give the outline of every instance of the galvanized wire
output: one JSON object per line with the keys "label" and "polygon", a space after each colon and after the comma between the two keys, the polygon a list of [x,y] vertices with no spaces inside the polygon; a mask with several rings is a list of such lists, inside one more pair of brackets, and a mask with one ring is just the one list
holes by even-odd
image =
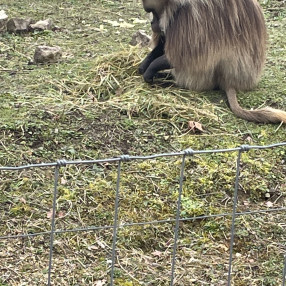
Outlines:
{"label": "galvanized wire", "polygon": [[[95,160],[82,160],[74,161],[58,160],[57,162],[25,165],[21,166],[6,166],[0,167],[0,172],[15,171],[20,170],[40,168],[48,168],[55,167],[54,180],[53,202],[52,206],[51,231],[13,235],[0,235],[0,240],[32,237],[50,235],[49,259],[47,286],[51,285],[53,249],[55,234],[60,234],[74,232],[93,231],[105,229],[113,229],[111,257],[110,282],[110,286],[114,286],[114,275],[116,260],[116,251],[117,233],[119,228],[131,226],[148,225],[163,223],[175,223],[174,234],[174,241],[171,265],[171,270],[170,285],[173,286],[175,283],[175,274],[176,254],[179,236],[179,226],[181,221],[192,221],[200,219],[222,218],[230,216],[232,217],[228,274],[228,286],[231,286],[231,279],[235,230],[235,222],[237,216],[246,215],[265,214],[271,212],[286,212],[286,207],[258,210],[250,210],[242,212],[237,212],[238,193],[240,169],[241,154],[250,150],[259,150],[286,146],[285,142],[263,146],[255,146],[243,145],[238,148],[206,150],[194,150],[190,149],[180,152],[158,154],[147,156],[132,156],[124,155],[116,158],[112,158]],[[182,157],[179,185],[178,199],[175,219],[158,220],[141,222],[134,222],[122,224],[118,224],[120,186],[121,169],[122,162],[141,160],[147,160],[168,157]],[[115,195],[115,201],[113,225],[101,226],[89,226],[84,228],[64,229],[56,229],[55,221],[56,211],[56,204],[58,193],[58,184],[60,168],[69,165],[83,165],[105,163],[118,162]],[[227,152],[237,152],[235,186],[233,200],[233,209],[232,213],[223,213],[189,217],[180,219],[182,193],[183,187],[185,163],[187,156],[191,156],[199,154],[206,154],[225,153]],[[283,277],[283,286],[285,286],[286,274],[286,254],[284,258]]]}
{"label": "galvanized wire", "polygon": [[[116,157],[118,158],[113,158],[93,160],[76,160],[72,161],[60,160],[56,162],[52,163],[46,163],[34,164],[19,166],[14,167],[10,166],[5,167],[5,166],[0,167],[0,171],[13,171],[34,168],[55,167],[61,163],[64,165],[77,165],[82,164],[86,165],[91,164],[108,163],[121,161],[123,157]],[[204,154],[227,153],[233,152],[237,152],[242,149],[245,150],[246,147],[249,150],[260,150],[278,147],[286,146],[286,142],[281,142],[283,143],[279,143],[268,145],[263,146],[247,145],[242,145],[241,147],[225,149],[201,150],[193,150],[193,155]],[[128,156],[128,161],[141,160],[145,160],[170,157],[177,157],[185,155],[185,151],[180,152],[175,152],[158,154],[147,156]]]}
{"label": "galvanized wire", "polygon": [[[58,229],[54,231],[55,234],[59,234],[79,232],[85,232],[101,230],[106,229],[113,229],[115,225],[108,225],[104,226],[92,226],[83,228],[65,229],[61,229],[63,230]],[[176,219],[167,219],[163,220],[159,220],[139,222],[126,223],[118,225],[118,229],[119,228],[134,226],[151,225],[155,224],[172,223],[176,222]],[[214,218],[221,218],[225,217],[232,216],[232,213],[220,213],[222,214],[217,214],[197,216],[184,218],[180,218],[179,221],[182,222],[200,220]],[[272,212],[286,212],[286,206],[281,208],[275,208],[267,209],[252,211],[237,212],[235,216],[247,215],[264,214]],[[9,239],[27,238],[30,237],[50,235],[51,234],[50,230],[45,232],[29,233],[28,234],[10,235],[0,236],[0,240]]]}

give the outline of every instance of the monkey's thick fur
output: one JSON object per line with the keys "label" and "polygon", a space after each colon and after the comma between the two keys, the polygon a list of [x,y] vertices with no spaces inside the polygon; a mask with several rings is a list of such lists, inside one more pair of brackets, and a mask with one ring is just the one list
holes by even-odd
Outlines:
{"label": "monkey's thick fur", "polygon": [[160,27],[165,37],[165,52],[167,60],[173,68],[174,76],[178,85],[195,91],[209,90],[218,87],[226,92],[231,110],[239,117],[250,121],[266,123],[286,123],[286,112],[271,108],[265,108],[257,110],[246,110],[241,108],[237,100],[236,91],[250,90],[256,86],[259,80],[265,61],[267,35],[264,17],[260,6],[257,0],[143,0],[144,9],[148,12],[152,12],[158,14]]}

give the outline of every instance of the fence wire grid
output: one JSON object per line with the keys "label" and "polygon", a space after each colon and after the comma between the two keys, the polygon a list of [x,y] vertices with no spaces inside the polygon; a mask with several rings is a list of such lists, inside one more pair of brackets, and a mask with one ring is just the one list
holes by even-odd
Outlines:
{"label": "fence wire grid", "polygon": [[[110,286],[115,285],[114,280],[117,255],[117,233],[119,228],[141,225],[149,225],[163,223],[174,223],[174,242],[172,251],[172,255],[169,284],[171,286],[175,285],[176,254],[178,245],[179,236],[180,222],[185,221],[190,221],[221,217],[231,217],[231,223],[229,247],[229,254],[228,271],[226,285],[230,286],[232,274],[233,253],[235,233],[235,221],[238,216],[263,213],[286,212],[286,207],[264,209],[251,211],[237,212],[241,154],[250,150],[258,150],[282,147],[286,147],[286,142],[262,146],[257,146],[243,145],[238,148],[206,150],[197,150],[189,149],[179,152],[165,153],[148,156],[135,156],[123,155],[117,158],[113,158],[94,160],[78,160],[74,161],[60,160],[50,163],[33,164],[14,167],[6,166],[0,167],[0,179],[2,171],[14,171],[30,169],[45,168],[54,168],[54,179],[51,224],[50,231],[43,232],[25,233],[17,235],[0,235],[0,240],[9,240],[19,238],[26,238],[46,235],[50,236],[49,249],[48,276],[46,284],[49,286],[53,284],[52,279],[53,260],[54,248],[55,234],[59,234],[71,232],[76,232],[93,231],[107,229],[113,230],[112,243],[110,277]],[[117,176],[115,190],[115,204],[113,225],[101,226],[91,226],[83,228],[65,229],[57,229],[55,224],[56,216],[56,203],[57,203],[60,169],[68,165],[78,165],[99,164],[102,163],[117,163]],[[131,161],[158,159],[164,157],[181,157],[181,161],[176,214],[175,219],[156,220],[143,222],[119,224],[118,219],[120,196],[120,181],[122,168],[122,164],[127,164]],[[233,207],[232,212],[209,215],[196,216],[184,218],[180,218],[182,201],[182,195],[186,158],[201,154],[227,153],[228,152],[237,152],[236,163],[236,172],[233,196]],[[286,286],[286,252],[284,255],[284,266],[281,270],[282,286]]]}

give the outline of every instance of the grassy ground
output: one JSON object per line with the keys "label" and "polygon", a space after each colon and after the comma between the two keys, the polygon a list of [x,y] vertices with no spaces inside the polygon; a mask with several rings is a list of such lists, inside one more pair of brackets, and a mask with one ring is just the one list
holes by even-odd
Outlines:
{"label": "grassy ground", "polygon": [[[132,34],[140,28],[150,32],[148,18],[140,4],[132,0],[125,1],[87,0],[20,1],[3,0],[0,5],[10,16],[39,19],[52,18],[61,29],[55,32],[38,32],[22,35],[1,34],[0,41],[0,162],[2,166],[54,161],[58,159],[82,159],[114,157],[122,154],[143,155],[181,150],[186,148],[201,149],[228,148],[248,144],[260,145],[285,141],[285,126],[255,124],[236,118],[229,110],[224,96],[220,91],[196,93],[171,86],[164,88],[158,84],[148,86],[137,73],[138,65],[148,51],[128,46]],[[285,213],[242,216],[238,218],[234,254],[233,285],[281,285],[286,238]],[[120,222],[138,222],[174,218],[177,197],[180,162],[179,158],[135,162],[123,165],[119,216]],[[67,167],[62,169],[59,190],[57,227],[68,229],[87,226],[112,224],[114,208],[116,165],[105,164],[96,166]],[[229,217],[209,220],[198,220],[181,224],[176,273],[177,285],[225,285],[227,271],[230,223]],[[168,285],[174,228],[171,223],[149,226],[134,226],[120,229],[118,239],[118,260],[116,266],[116,285],[126,286],[139,285]],[[0,235],[50,230],[50,214],[53,186],[53,169],[16,172],[2,172],[0,180]],[[107,285],[112,232],[106,231],[71,233],[56,236],[53,270],[53,285]],[[182,207],[182,217],[231,211],[235,169],[235,154],[220,155],[198,156],[187,161]],[[284,148],[244,153],[242,159],[238,210],[285,206],[286,153]],[[286,105],[286,36],[286,1],[271,0],[263,2],[269,33],[268,59],[263,77],[258,87],[253,91],[239,94],[240,103],[247,108],[269,105],[284,109]],[[0,240],[0,285],[44,285],[47,277],[48,237],[38,237],[28,239]],[[41,44],[58,45],[63,49],[64,57],[60,63],[46,66],[28,65],[36,46]],[[205,131],[199,135],[190,133],[187,127],[190,120],[202,123]]]}

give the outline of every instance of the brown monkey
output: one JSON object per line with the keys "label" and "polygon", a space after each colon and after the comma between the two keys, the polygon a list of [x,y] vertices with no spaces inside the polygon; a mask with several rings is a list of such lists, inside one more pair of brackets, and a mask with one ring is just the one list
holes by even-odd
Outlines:
{"label": "brown monkey", "polygon": [[154,11],[153,16],[151,23],[152,32],[153,32],[151,40],[151,47],[153,49],[139,66],[139,73],[143,75],[145,82],[152,83],[153,79],[157,72],[166,69],[170,69],[170,65],[167,59],[164,51],[165,47],[165,38],[163,33],[159,25],[159,19],[158,15]]}
{"label": "brown monkey", "polygon": [[236,90],[249,90],[256,86],[263,68],[265,60],[266,44],[267,35],[264,17],[260,6],[257,0],[142,0],[145,11],[158,15],[160,29],[164,32],[165,44],[164,50],[167,60],[173,68],[173,72],[178,85],[193,90],[199,91],[212,89],[218,87],[226,92],[231,110],[239,117],[250,121],[268,123],[286,122],[286,112],[271,108],[265,108],[257,110],[246,110],[241,108],[237,100]]}

